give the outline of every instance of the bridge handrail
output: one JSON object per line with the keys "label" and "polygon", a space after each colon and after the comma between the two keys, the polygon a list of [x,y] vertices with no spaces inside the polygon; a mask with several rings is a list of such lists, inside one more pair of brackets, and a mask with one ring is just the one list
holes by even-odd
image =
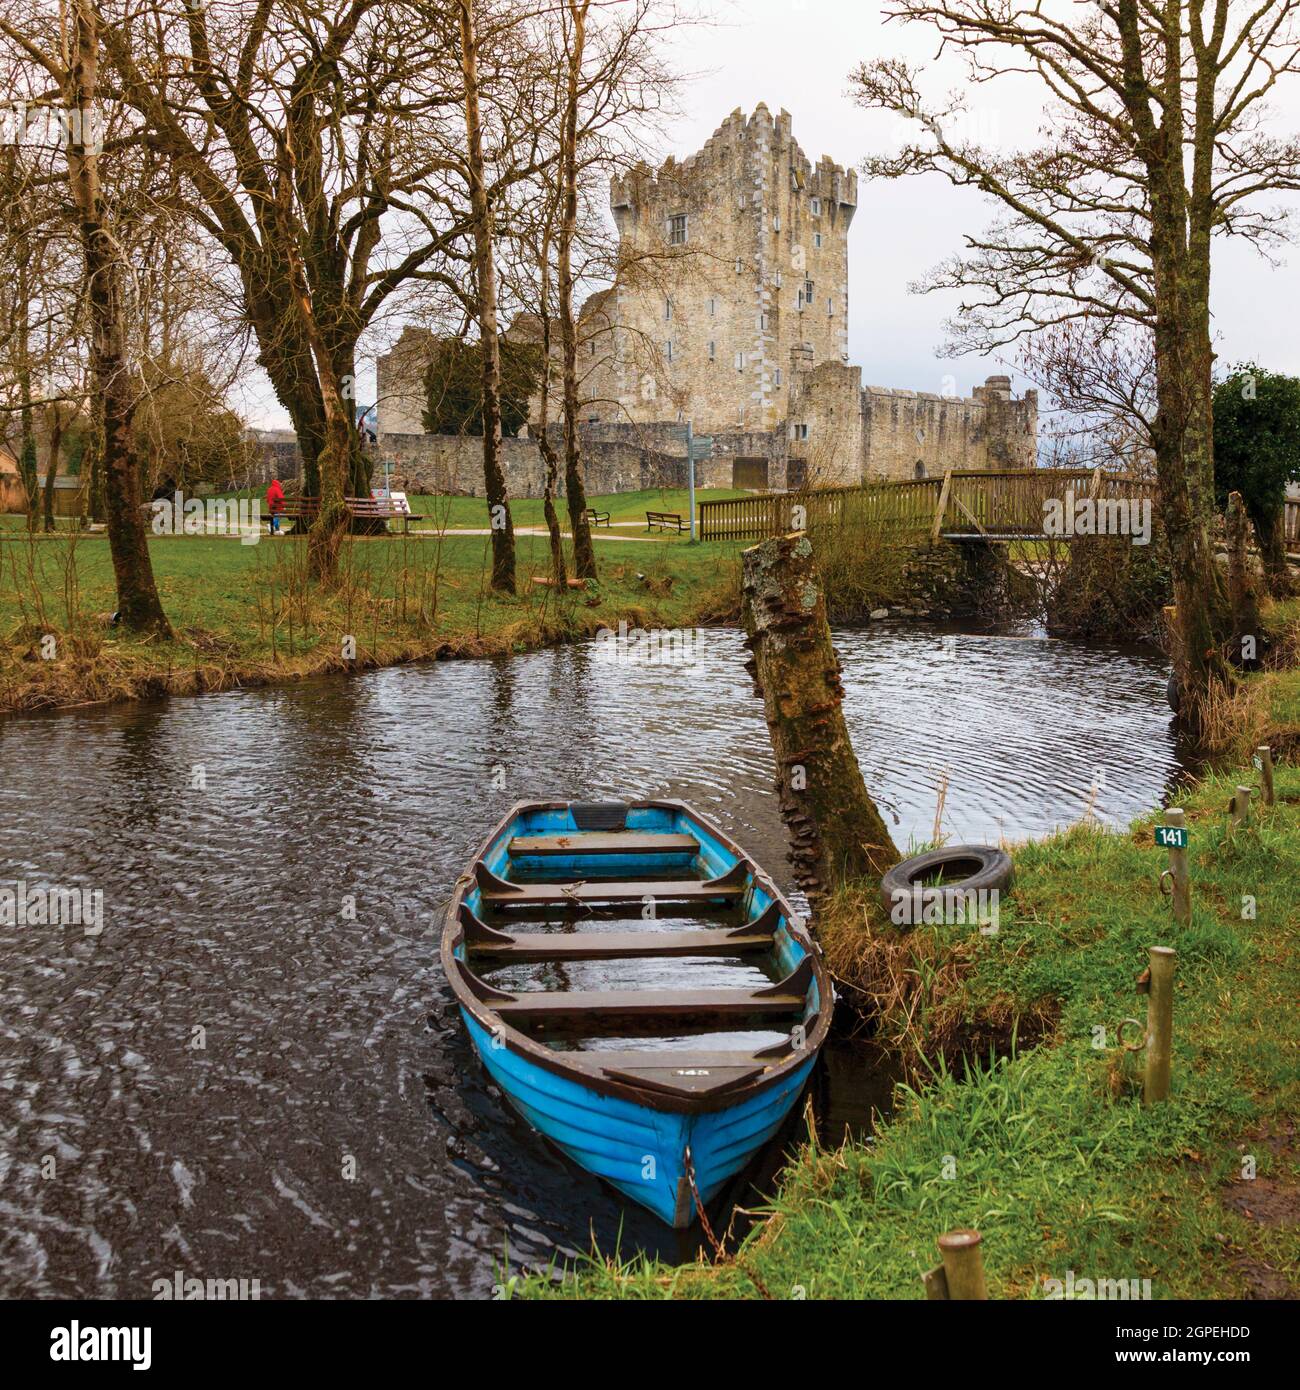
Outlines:
{"label": "bridge handrail", "polygon": [[[841,518],[846,507],[862,506],[858,516],[894,530],[937,531],[954,507],[983,529],[983,523],[1000,524],[988,484],[1014,502],[1038,502],[1033,515],[1042,518],[1043,488],[1085,481],[1112,496],[1117,485],[1140,495],[1155,492],[1154,480],[1093,469],[968,469],[924,479],[874,479],[847,486],[806,488],[791,492],[758,494],[739,498],[698,503],[701,540],[760,539],[796,528],[792,523],[794,506],[803,506],[803,530]],[[943,519],[935,515],[946,485],[948,492]],[[974,480],[984,485],[973,489],[962,485]]]}

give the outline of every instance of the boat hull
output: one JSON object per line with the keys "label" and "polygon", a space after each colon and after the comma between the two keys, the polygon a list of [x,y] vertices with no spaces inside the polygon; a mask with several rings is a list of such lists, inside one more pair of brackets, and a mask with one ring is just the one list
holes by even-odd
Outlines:
{"label": "boat hull", "polygon": [[777,1132],[800,1095],[816,1059],[812,1058],[731,1107],[703,1113],[677,1113],[643,1106],[616,1096],[601,1094],[564,1075],[542,1067],[508,1048],[493,1045],[493,1037],[467,1011],[462,1010],[467,1030],[487,1072],[523,1118],[581,1167],[601,1178],[675,1228],[690,1226],[698,1215],[687,1171],[688,1150],[698,1201],[707,1205]]}

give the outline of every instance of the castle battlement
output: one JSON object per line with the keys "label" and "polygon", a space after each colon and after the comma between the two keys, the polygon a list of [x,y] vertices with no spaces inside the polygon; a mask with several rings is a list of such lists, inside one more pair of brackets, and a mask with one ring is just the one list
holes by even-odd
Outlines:
{"label": "castle battlement", "polygon": [[[727,115],[698,151],[685,158],[638,164],[610,182],[610,204],[620,237],[620,263],[615,288],[592,295],[580,314],[579,386],[588,450],[614,447],[602,430],[640,440],[650,430],[661,453],[686,420],[715,439],[715,455],[707,470],[713,484],[795,486],[808,482],[854,483],[865,478],[931,476],[948,468],[1031,466],[1036,462],[1037,396],[1012,397],[1010,377],[993,374],[966,397],[862,384],[860,368],[848,364],[848,232],[858,205],[857,175],[827,155],[811,161],[795,138],[791,114],[760,102],[748,116],[739,108]],[[391,372],[381,377],[381,411],[410,422],[418,414]],[[509,331],[527,332],[522,317]]]}

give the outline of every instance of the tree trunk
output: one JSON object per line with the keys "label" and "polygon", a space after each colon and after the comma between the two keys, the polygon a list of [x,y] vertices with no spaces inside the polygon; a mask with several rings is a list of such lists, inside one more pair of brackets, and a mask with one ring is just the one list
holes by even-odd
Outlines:
{"label": "tree trunk", "polygon": [[37,473],[37,458],[33,420],[30,349],[30,301],[29,268],[30,249],[25,238],[19,252],[16,297],[16,343],[20,400],[20,427],[21,439],[19,468],[26,495],[28,530],[35,530],[38,506]]}
{"label": "tree trunk", "polygon": [[1163,180],[1154,180],[1152,208],[1152,254],[1156,307],[1154,334],[1158,413],[1153,427],[1160,509],[1169,548],[1176,616],[1172,657],[1181,697],[1179,714],[1194,730],[1200,726],[1203,704],[1212,684],[1230,679],[1219,650],[1227,607],[1213,549],[1212,524],[1214,518],[1211,395],[1212,350],[1209,330],[1208,261],[1204,274],[1198,274],[1186,242],[1186,199],[1179,147],[1176,141]]}
{"label": "tree trunk", "polygon": [[57,403],[48,408],[46,412],[48,444],[46,477],[43,492],[43,528],[47,533],[56,530],[54,509],[55,479],[57,474],[65,423],[62,410]]}
{"label": "tree trunk", "polygon": [[743,553],[742,618],[752,659],[746,663],[763,702],[778,773],[775,788],[791,845],[790,857],[797,882],[813,902],[850,880],[879,877],[901,857],[863,781],[843,717],[840,669],[827,621],[825,601],[814,567],[812,546],[806,535],[796,534],[767,540]]}
{"label": "tree trunk", "polygon": [[1229,594],[1233,631],[1232,658],[1242,666],[1252,667],[1256,664],[1260,630],[1258,601],[1254,577],[1251,572],[1248,551],[1250,524],[1241,494],[1234,491],[1228,495],[1226,511],[1229,577]]}
{"label": "tree trunk", "polygon": [[91,325],[91,369],[102,420],[101,456],[106,520],[117,589],[119,623],[128,629],[170,638],[171,630],[159,599],[150,558],[139,473],[132,446],[132,425],[136,402],[135,383],[125,353],[121,264],[104,212],[98,170],[96,91],[99,38],[95,0],[77,0],[74,18],[73,56],[66,97],[71,132],[66,148],[72,198],[78,212],[86,271],[87,295]]}
{"label": "tree trunk", "polygon": [[474,229],[473,269],[477,300],[482,365],[484,478],[493,556],[492,589],[511,594],[516,592],[514,533],[504,472],[501,463],[500,355],[497,316],[497,297],[491,214],[486,189],[478,84],[477,39],[472,0],[459,0],[462,63],[465,91],[467,158]]}
{"label": "tree trunk", "polygon": [[1259,548],[1266,582],[1271,596],[1277,600],[1294,597],[1295,589],[1287,558],[1285,532],[1285,503],[1271,513],[1251,515]]}
{"label": "tree trunk", "polygon": [[551,559],[551,574],[558,594],[567,589],[567,573],[560,525],[554,502],[558,481],[559,459],[549,434],[552,333],[549,289],[550,285],[550,216],[543,233],[539,269],[539,314],[541,322],[542,369],[539,395],[538,446],[545,465],[543,508],[548,531]]}
{"label": "tree trunk", "polygon": [[576,235],[578,200],[577,181],[577,134],[578,94],[585,44],[585,22],[590,0],[568,0],[573,29],[568,56],[567,87],[561,145],[563,200],[558,246],[559,304],[561,326],[566,497],[573,538],[575,570],[580,578],[596,580],[597,570],[589,522],[578,432],[577,331],[574,309],[572,247]]}

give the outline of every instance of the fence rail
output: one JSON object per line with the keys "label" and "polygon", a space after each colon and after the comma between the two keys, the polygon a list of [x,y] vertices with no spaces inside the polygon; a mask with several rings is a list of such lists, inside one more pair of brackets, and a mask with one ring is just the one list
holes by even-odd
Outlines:
{"label": "fence rail", "polygon": [[699,504],[700,535],[703,540],[760,539],[794,530],[814,530],[828,522],[853,524],[905,536],[929,531],[944,535],[1043,536],[1045,505],[1051,499],[1065,504],[1066,495],[1106,500],[1155,498],[1154,483],[1125,474],[1109,474],[1096,470],[1037,469],[1033,470],[954,470],[941,477],[865,483],[856,487],[811,489],[790,493],[761,495]]}

